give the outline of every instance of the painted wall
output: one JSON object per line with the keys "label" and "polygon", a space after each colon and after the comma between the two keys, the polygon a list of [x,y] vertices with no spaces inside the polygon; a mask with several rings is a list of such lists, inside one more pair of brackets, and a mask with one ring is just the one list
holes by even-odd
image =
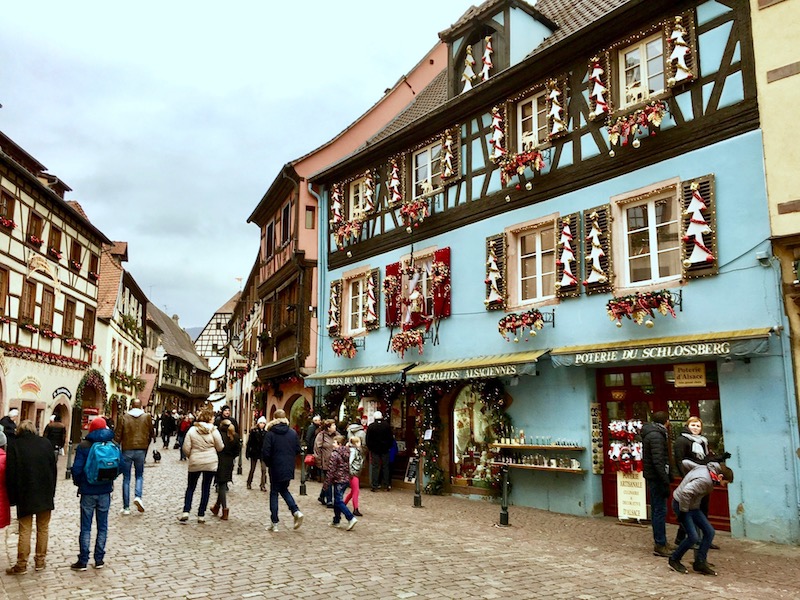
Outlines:
{"label": "painted wall", "polygon": [[512,7],[510,10],[510,39],[511,43],[510,54],[510,66],[515,65],[523,60],[551,34],[551,30],[540,22],[534,19],[522,9]]}

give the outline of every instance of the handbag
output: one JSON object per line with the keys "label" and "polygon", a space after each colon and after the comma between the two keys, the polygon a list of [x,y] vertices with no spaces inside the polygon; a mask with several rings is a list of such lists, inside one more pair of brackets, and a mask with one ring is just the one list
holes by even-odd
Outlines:
{"label": "handbag", "polygon": [[310,454],[305,457],[304,462],[307,467],[312,467],[316,465],[316,462],[314,454]]}

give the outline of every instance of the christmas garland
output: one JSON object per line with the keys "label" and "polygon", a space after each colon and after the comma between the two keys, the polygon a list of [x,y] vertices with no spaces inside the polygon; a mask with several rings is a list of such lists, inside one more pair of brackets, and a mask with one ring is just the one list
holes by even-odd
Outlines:
{"label": "christmas garland", "polygon": [[336,356],[341,357],[343,356],[350,359],[354,358],[357,354],[357,350],[352,337],[343,337],[332,340],[332,349]]}
{"label": "christmas garland", "polygon": [[536,172],[540,172],[545,166],[544,158],[541,152],[537,150],[531,150],[531,151],[505,155],[500,162],[501,170],[501,182],[504,186],[510,178],[518,175],[522,175],[527,167],[529,167]]}
{"label": "christmas garland", "polygon": [[400,212],[407,227],[418,227],[430,213],[429,210],[427,198],[419,198],[414,200],[404,203],[400,209]]}
{"label": "christmas garland", "polygon": [[442,287],[447,285],[449,283],[450,275],[450,269],[446,262],[440,261],[436,261],[432,263],[430,270],[430,277],[434,290],[437,290]]}
{"label": "christmas garland", "polygon": [[[507,341],[511,340],[510,335],[513,331],[513,342],[519,342],[519,337],[526,335],[524,330],[529,329],[528,336],[534,336],[537,335],[537,330],[542,330],[544,322],[542,313],[537,309],[532,309],[521,314],[511,313],[500,319],[498,323],[498,330],[501,336]],[[529,341],[529,337],[524,340]]]}
{"label": "christmas garland", "polygon": [[651,136],[656,134],[655,128],[659,128],[668,109],[667,103],[660,101],[652,101],[644,107],[626,115],[618,117],[608,128],[608,136],[612,149],[609,154],[613,157],[615,153],[612,147],[620,144],[626,147],[632,138],[631,145],[635,148],[639,147],[640,143],[638,139],[633,139],[639,132],[641,128],[648,128]]}
{"label": "christmas garland", "polygon": [[673,318],[677,317],[674,310],[674,297],[669,291],[664,290],[656,292],[640,292],[620,298],[614,298],[607,303],[607,313],[611,321],[616,321],[616,327],[622,327],[621,318],[626,317],[638,325],[644,323],[646,327],[651,328],[654,324],[652,320],[655,316],[656,311],[665,316],[669,313]]}
{"label": "christmas garland", "polygon": [[406,331],[401,331],[393,336],[391,342],[391,349],[403,358],[406,351],[414,347],[418,347],[418,353],[423,355],[424,340],[422,331],[415,329],[411,329]]}
{"label": "christmas garland", "polygon": [[89,369],[80,382],[77,388],[75,398],[74,408],[79,409],[82,407],[83,391],[87,385],[94,388],[97,392],[105,405],[107,397],[107,392],[105,382],[101,373],[95,369]]}

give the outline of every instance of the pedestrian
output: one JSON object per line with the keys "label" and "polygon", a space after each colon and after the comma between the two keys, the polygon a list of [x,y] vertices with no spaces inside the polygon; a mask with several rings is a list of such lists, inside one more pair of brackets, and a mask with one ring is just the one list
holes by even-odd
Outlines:
{"label": "pedestrian", "polygon": [[[686,537],[669,557],[669,568],[684,575],[688,569],[680,562],[685,553],[699,542],[699,546],[695,553],[693,565],[693,571],[706,575],[717,576],[715,569],[707,561],[707,555],[715,535],[715,530],[700,508],[702,498],[708,496],[716,484],[724,487],[735,479],[733,471],[722,463],[710,462],[705,465],[699,465],[689,460],[684,460],[681,468],[688,472],[676,489],[673,496],[673,509],[686,532]],[[702,533],[702,539],[698,533],[698,528]]]}
{"label": "pedestrian", "polygon": [[166,408],[162,414],[160,419],[161,431],[161,437],[163,445],[163,449],[169,449],[170,440],[175,430],[176,425],[175,420],[170,412]]}
{"label": "pedestrian", "polygon": [[207,507],[210,495],[210,488],[218,467],[218,453],[224,449],[224,443],[217,428],[213,424],[214,415],[212,407],[208,406],[200,410],[193,425],[188,431],[183,446],[183,450],[188,459],[188,479],[184,502],[183,513],[178,519],[182,523],[187,522],[198,480],[202,477],[201,490],[201,498],[196,520],[200,524],[205,523],[205,511]]}
{"label": "pedestrian", "polygon": [[[307,454],[314,454],[314,448],[316,437],[318,430],[322,423],[321,415],[314,415],[311,422],[305,432],[304,439]],[[319,480],[319,468],[316,464],[309,467],[308,475],[308,479],[313,480]]]}
{"label": "pedestrian", "polygon": [[229,520],[229,509],[227,501],[228,484],[232,481],[234,463],[241,449],[241,440],[230,420],[225,419],[220,422],[218,429],[223,443],[223,449],[218,452],[218,464],[216,475],[217,500],[210,510],[217,517],[221,511],[221,520]]}
{"label": "pedestrian", "polygon": [[108,529],[108,518],[113,487],[113,480],[94,483],[88,482],[85,467],[91,448],[94,444],[112,441],[115,433],[107,427],[106,419],[97,416],[89,425],[89,432],[84,440],[77,447],[71,472],[73,483],[77,486],[80,499],[80,520],[79,553],[77,562],[71,565],[71,570],[86,571],[88,563],[90,548],[92,522],[96,515],[97,530],[93,556],[95,569],[103,569]]}
{"label": "pedestrian", "polygon": [[261,457],[269,469],[270,481],[270,516],[271,522],[267,530],[277,533],[279,520],[278,514],[279,506],[278,495],[282,497],[294,519],[293,528],[297,529],[302,525],[303,515],[289,490],[289,484],[294,479],[295,461],[297,456],[302,452],[298,435],[290,426],[284,410],[279,409],[274,412],[274,418],[266,426],[266,431],[262,448]]}
{"label": "pedestrian", "polygon": [[349,451],[349,465],[350,473],[349,488],[343,500],[346,506],[352,498],[353,508],[353,515],[358,516],[363,516],[359,509],[360,474],[363,468],[363,459],[364,451],[361,443],[361,439],[357,434],[350,437],[348,445]]}
{"label": "pedestrian", "polygon": [[653,555],[668,557],[673,548],[668,545],[666,537],[666,518],[667,502],[670,491],[670,473],[668,439],[668,414],[664,411],[658,411],[652,414],[651,422],[645,423],[641,430],[643,463],[643,475],[650,493],[651,509],[651,522],[654,542]]}
{"label": "pedestrian", "polygon": [[7,439],[7,445],[11,446],[16,436],[17,420],[19,416],[19,411],[16,407],[9,410],[8,414],[0,419],[0,425],[2,425],[3,431]]}
{"label": "pedestrian", "polygon": [[229,405],[224,405],[221,409],[219,413],[214,420],[214,423],[217,427],[221,421],[226,419],[230,421],[234,426],[238,434],[240,430],[238,422],[235,418],[231,416],[231,409]]}
{"label": "pedestrian", "polygon": [[8,446],[6,461],[6,486],[10,505],[17,507],[17,516],[19,532],[16,564],[6,569],[7,574],[22,574],[26,572],[28,559],[31,551],[31,539],[34,516],[36,521],[36,543],[34,557],[36,571],[44,570],[46,563],[51,513],[54,508],[54,498],[56,487],[56,462],[51,443],[37,435],[34,423],[26,419],[17,426],[15,442]]}
{"label": "pedestrian", "polygon": [[11,521],[10,506],[6,484],[7,452],[6,454],[7,440],[5,433],[0,430],[0,529],[3,529],[9,525]]}
{"label": "pedestrian", "polygon": [[260,466],[261,472],[260,487],[261,491],[266,491],[266,473],[267,469],[262,457],[262,452],[263,444],[266,434],[267,419],[261,415],[257,420],[256,427],[250,430],[246,447],[246,458],[250,460],[250,469],[247,481],[247,489],[252,489],[252,483],[256,467]]}
{"label": "pedestrian", "polygon": [[335,435],[334,440],[334,448],[331,453],[330,460],[323,486],[324,489],[331,489],[333,493],[334,513],[331,525],[338,528],[343,515],[347,521],[346,530],[351,531],[358,521],[343,501],[344,492],[349,485],[350,475],[350,468],[349,464],[350,450],[344,443],[346,439],[343,435]]}
{"label": "pedestrian", "polygon": [[[313,446],[316,465],[320,470],[323,482],[327,474],[328,464],[334,445],[334,440],[336,433],[335,421],[332,419],[327,419],[321,423],[317,431],[315,441]],[[333,508],[333,504],[332,487],[326,490],[323,486],[320,491],[318,501],[329,508]]]}
{"label": "pedestrian", "polygon": [[187,433],[193,422],[193,416],[190,412],[182,415],[177,430],[177,441],[180,454],[180,461],[187,460],[183,450],[183,445]]}
{"label": "pedestrian", "polygon": [[51,416],[49,424],[44,429],[44,437],[50,441],[53,446],[56,457],[61,453],[66,441],[66,428],[62,422],[60,415],[55,414]]}
{"label": "pedestrian", "polygon": [[361,422],[360,417],[357,417],[354,422],[347,426],[345,434],[349,441],[353,436],[357,436],[360,440],[360,443],[362,451],[366,448],[366,432]]}
{"label": "pedestrian", "polygon": [[135,467],[135,491],[134,504],[139,512],[144,512],[143,495],[143,484],[144,464],[148,448],[153,435],[153,418],[142,410],[142,401],[138,398],[132,398],[131,407],[119,420],[115,431],[114,440],[122,448],[122,488],[123,502],[122,515],[130,515],[130,490],[131,468]]}
{"label": "pedestrian", "polygon": [[374,411],[373,416],[373,422],[368,426],[366,434],[366,445],[370,453],[370,471],[371,489],[374,493],[383,486],[387,491],[391,491],[390,452],[395,440],[390,424],[384,420],[382,411]]}

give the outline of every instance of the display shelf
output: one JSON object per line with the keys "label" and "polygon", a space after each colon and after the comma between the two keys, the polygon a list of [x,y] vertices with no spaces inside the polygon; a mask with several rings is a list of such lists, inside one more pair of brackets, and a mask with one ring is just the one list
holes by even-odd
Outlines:
{"label": "display shelf", "polygon": [[534,465],[520,464],[511,463],[493,462],[492,465],[497,466],[511,468],[532,470],[536,470],[554,472],[561,472],[579,474],[584,474],[588,471],[585,469],[577,469],[557,467],[550,467]]}
{"label": "display shelf", "polygon": [[584,451],[586,448],[582,446],[576,446],[568,445],[570,446],[558,445],[544,445],[502,444],[494,443],[489,445],[491,447],[501,449],[530,450],[551,450],[574,451]]}

